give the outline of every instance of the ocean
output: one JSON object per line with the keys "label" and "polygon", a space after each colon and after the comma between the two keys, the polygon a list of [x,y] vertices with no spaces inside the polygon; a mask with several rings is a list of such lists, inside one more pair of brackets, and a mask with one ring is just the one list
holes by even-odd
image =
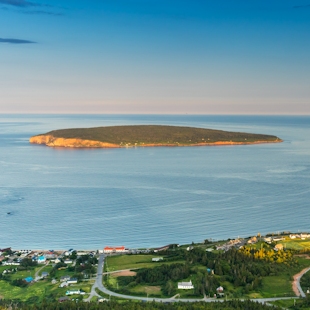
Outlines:
{"label": "ocean", "polygon": [[[201,242],[205,239],[225,239],[283,231],[310,231],[309,214],[310,188],[310,116],[246,116],[178,115],[0,115],[0,248],[9,247],[16,249],[98,249],[108,245],[112,246],[123,245],[130,248],[155,247],[173,243]],[[284,143],[231,146],[133,148],[123,149],[77,149],[53,148],[28,143],[30,136],[61,128],[90,127],[129,124],[161,124],[199,127],[275,135],[283,139]]]}

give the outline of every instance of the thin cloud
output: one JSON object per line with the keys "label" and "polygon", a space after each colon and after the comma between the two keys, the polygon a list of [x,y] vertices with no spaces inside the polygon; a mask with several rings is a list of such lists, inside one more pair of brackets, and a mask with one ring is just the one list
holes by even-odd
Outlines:
{"label": "thin cloud", "polygon": [[[60,9],[62,8],[51,5],[42,3],[36,3],[31,1],[25,0],[0,0],[0,5],[6,5],[5,10],[9,7],[13,7],[18,8],[22,11],[19,11],[26,14],[39,14],[55,16],[61,16],[65,14],[55,11]],[[37,10],[34,8],[43,8],[41,9],[37,9]],[[4,7],[1,8],[4,9]]]}
{"label": "thin cloud", "polygon": [[17,39],[11,38],[0,38],[0,43],[15,44],[32,44],[37,43],[37,42],[26,40]]}
{"label": "thin cloud", "polygon": [[26,11],[22,13],[29,14],[40,14],[47,15],[58,16],[62,16],[65,14],[55,12],[40,10],[36,10],[32,11]]}
{"label": "thin cloud", "polygon": [[32,2],[30,2],[26,0],[0,0],[0,4],[4,4],[13,6],[18,7],[27,7],[36,6],[38,5]]}
{"label": "thin cloud", "polygon": [[296,9],[307,8],[310,8],[310,4],[306,4],[308,5],[297,5],[292,8]]}

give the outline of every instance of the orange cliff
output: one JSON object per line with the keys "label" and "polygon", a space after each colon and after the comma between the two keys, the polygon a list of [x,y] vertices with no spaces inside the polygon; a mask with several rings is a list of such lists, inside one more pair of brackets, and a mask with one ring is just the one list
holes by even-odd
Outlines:
{"label": "orange cliff", "polygon": [[120,147],[119,145],[110,143],[106,143],[98,141],[88,140],[73,138],[68,139],[64,138],[58,138],[51,135],[37,135],[39,136],[34,136],[30,138],[29,142],[35,144],[42,144],[46,145],[50,147],[60,147],[81,148],[116,148]]}
{"label": "orange cliff", "polygon": [[80,148],[119,148],[139,146],[147,147],[168,146],[208,146],[231,145],[246,145],[250,144],[273,143],[279,143],[284,141],[279,139],[272,141],[259,141],[249,142],[245,141],[243,142],[221,141],[206,143],[181,144],[159,144],[161,143],[155,144],[146,144],[134,145],[130,144],[122,145],[91,140],[82,139],[74,138],[61,138],[55,137],[51,135],[37,135],[39,136],[34,136],[30,138],[29,142],[35,144],[43,144],[50,147],[57,147]]}

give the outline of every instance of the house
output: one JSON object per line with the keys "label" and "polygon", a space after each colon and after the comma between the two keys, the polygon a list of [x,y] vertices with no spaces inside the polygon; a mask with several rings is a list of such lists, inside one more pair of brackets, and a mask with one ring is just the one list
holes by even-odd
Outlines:
{"label": "house", "polygon": [[71,279],[67,280],[67,283],[70,284],[76,284],[78,282],[77,278],[69,278]]}
{"label": "house", "polygon": [[152,262],[158,262],[163,260],[163,257],[154,257],[156,258],[152,258]]}
{"label": "house", "polygon": [[10,261],[6,261],[1,264],[5,266],[6,265],[13,265],[17,266],[20,265],[20,262]]}
{"label": "house", "polygon": [[11,252],[11,247],[8,248],[0,249],[0,253]]}
{"label": "house", "polygon": [[178,282],[178,289],[194,289],[194,287],[191,281],[191,280],[188,282]]}
{"label": "house", "polygon": [[34,279],[32,277],[28,277],[24,279],[27,283],[31,283]]}
{"label": "house", "polygon": [[79,295],[80,294],[80,290],[68,290],[66,293],[66,295]]}
{"label": "house", "polygon": [[50,274],[47,272],[42,272],[41,276],[44,278],[48,276]]}
{"label": "house", "polygon": [[276,244],[274,249],[277,251],[282,250],[283,250],[283,245],[281,244]]}
{"label": "house", "polygon": [[70,280],[71,277],[68,275],[64,275],[66,276],[61,276],[60,278],[60,282],[64,282]]}
{"label": "house", "polygon": [[70,259],[67,259],[63,261],[65,262],[63,263],[67,264],[71,264],[74,262]]}
{"label": "house", "polygon": [[224,288],[221,286],[220,286],[216,289],[217,293],[223,293],[224,292]]}
{"label": "house", "polygon": [[44,264],[46,261],[46,257],[42,255],[43,256],[39,256],[37,259],[38,264]]}
{"label": "house", "polygon": [[285,240],[285,238],[283,237],[273,237],[273,241],[275,242]]}
{"label": "house", "polygon": [[88,252],[84,251],[78,251],[77,254],[77,256],[84,256],[90,254]]}
{"label": "house", "polygon": [[309,236],[309,235],[305,233],[301,233],[300,236],[301,239],[303,240],[310,237]]}
{"label": "house", "polygon": [[221,286],[220,286],[216,289],[217,293],[218,298],[219,297],[223,297],[224,295],[224,288]]}
{"label": "house", "polygon": [[270,237],[266,237],[265,239],[264,237],[264,241],[267,243],[271,243],[272,242],[272,238]]}
{"label": "house", "polygon": [[68,285],[67,281],[63,282],[61,282],[59,286],[61,288],[69,286],[69,283]]}
{"label": "house", "polygon": [[257,237],[256,236],[252,237],[250,240],[249,239],[247,243],[249,244],[253,244],[257,243]]}

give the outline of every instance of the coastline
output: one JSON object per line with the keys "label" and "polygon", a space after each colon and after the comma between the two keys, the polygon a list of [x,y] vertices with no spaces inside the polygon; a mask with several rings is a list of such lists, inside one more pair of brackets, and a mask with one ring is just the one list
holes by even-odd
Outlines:
{"label": "coastline", "polygon": [[181,147],[204,146],[214,146],[237,145],[250,145],[254,144],[275,143],[280,143],[284,141],[278,138],[277,140],[269,141],[265,140],[251,141],[238,142],[232,141],[227,141],[205,142],[189,144],[173,143],[143,144],[129,144],[121,145],[110,143],[84,139],[74,139],[58,138],[51,135],[38,135],[30,138],[29,141],[32,144],[42,144],[51,147],[79,148],[123,148],[146,147]]}

